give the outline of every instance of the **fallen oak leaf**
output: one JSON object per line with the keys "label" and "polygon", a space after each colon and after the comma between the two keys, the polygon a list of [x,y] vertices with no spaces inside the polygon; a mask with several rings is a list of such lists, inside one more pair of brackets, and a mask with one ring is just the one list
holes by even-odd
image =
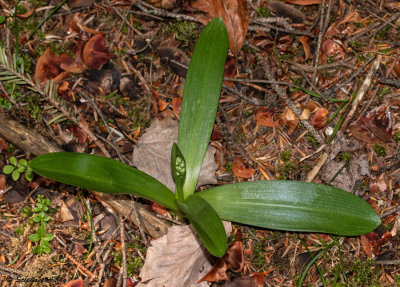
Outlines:
{"label": "fallen oak leaf", "polygon": [[223,20],[227,29],[229,37],[229,46],[235,56],[238,54],[244,42],[245,37],[247,33],[249,22],[249,14],[246,0],[198,0],[190,6],[207,14],[205,17],[199,16],[196,17],[204,26],[214,18],[220,16]]}

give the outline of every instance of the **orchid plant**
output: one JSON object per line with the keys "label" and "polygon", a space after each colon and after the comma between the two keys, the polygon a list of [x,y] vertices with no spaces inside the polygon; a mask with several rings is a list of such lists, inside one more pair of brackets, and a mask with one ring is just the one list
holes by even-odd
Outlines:
{"label": "orchid plant", "polygon": [[244,182],[219,186],[196,192],[196,186],[202,164],[209,142],[216,116],[220,96],[229,41],[225,25],[221,18],[216,18],[205,27],[197,43],[188,69],[182,103],[177,144],[173,145],[171,156],[171,169],[176,186],[175,194],[163,184],[151,176],[116,160],[88,154],[76,153],[53,153],[42,155],[29,162],[29,166],[37,173],[48,178],[87,189],[107,193],[118,193],[133,194],[159,203],[170,209],[182,212],[190,221],[208,251],[218,257],[225,253],[227,244],[225,232],[221,219],[266,228],[293,231],[318,232],[349,236],[361,235],[372,231],[380,224],[380,220],[373,208],[361,199],[343,190],[330,186],[320,184],[291,181],[260,181]]}

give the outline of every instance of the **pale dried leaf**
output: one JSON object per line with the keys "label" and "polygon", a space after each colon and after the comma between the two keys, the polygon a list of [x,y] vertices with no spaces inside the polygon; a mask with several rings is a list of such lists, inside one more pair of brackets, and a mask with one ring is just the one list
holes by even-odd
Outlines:
{"label": "pale dried leaf", "polygon": [[[170,118],[166,118],[160,121],[155,119],[138,142],[133,153],[133,161],[135,166],[140,170],[154,177],[173,191],[175,190],[175,186],[171,172],[170,165],[171,150],[174,142],[177,142],[178,128],[178,122]],[[215,175],[217,167],[214,156],[215,154],[215,148],[209,147],[206,153],[201,170],[198,182],[198,186],[206,184],[216,184],[217,182]]]}
{"label": "pale dried leaf", "polygon": [[249,22],[249,14],[246,0],[198,0],[192,4],[192,7],[207,14],[205,17],[201,16],[197,16],[197,19],[205,25],[216,17],[221,17],[225,24],[228,32],[230,44],[229,47],[236,56],[239,52],[243,44],[247,33]]}
{"label": "pale dried leaf", "polygon": [[[139,283],[138,287],[189,287],[193,286],[200,287],[205,287],[209,285],[204,282],[197,284],[196,282],[206,274],[212,266],[209,261],[204,246],[196,235],[194,229],[189,225],[183,226],[174,226],[169,229],[167,234],[162,237],[152,241],[152,246],[148,249],[145,262],[141,270],[140,277],[143,283]],[[232,228],[230,223],[224,221],[224,226],[227,234],[230,234]]]}

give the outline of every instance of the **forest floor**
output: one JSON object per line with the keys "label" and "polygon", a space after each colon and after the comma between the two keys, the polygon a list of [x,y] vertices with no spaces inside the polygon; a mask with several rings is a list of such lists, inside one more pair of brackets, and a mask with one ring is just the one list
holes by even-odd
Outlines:
{"label": "forest floor", "polygon": [[[52,0],[0,1],[0,171],[0,259],[0,286],[264,286],[400,286],[400,207],[400,2],[393,0],[286,0],[281,2],[261,0],[202,0],[194,1],[160,0],[134,1]],[[217,15],[229,24],[230,50],[225,67],[225,77],[211,143],[213,151],[202,187],[255,180],[293,180],[328,184],[348,191],[368,202],[382,219],[382,224],[373,232],[357,237],[342,237],[323,234],[291,232],[263,229],[232,223],[228,250],[238,266],[221,262],[202,283],[197,284],[217,260],[205,254],[181,217],[159,205],[143,199],[105,195],[69,186],[32,174],[26,163],[40,154],[62,150],[96,154],[116,159],[145,171],[162,181],[169,168],[158,164],[160,159],[169,158],[169,147],[176,131],[186,73],[195,44],[205,24]]]}

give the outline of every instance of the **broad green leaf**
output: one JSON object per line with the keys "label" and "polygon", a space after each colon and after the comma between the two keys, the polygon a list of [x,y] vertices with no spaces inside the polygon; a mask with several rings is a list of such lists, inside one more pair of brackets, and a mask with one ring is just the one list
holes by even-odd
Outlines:
{"label": "broad green leaf", "polygon": [[40,240],[40,238],[36,233],[34,234],[29,235],[29,240],[33,242],[36,242]]}
{"label": "broad green leaf", "polygon": [[10,174],[14,171],[15,167],[11,165],[5,165],[3,168],[3,173],[8,175],[9,174]]}
{"label": "broad green leaf", "polygon": [[207,25],[196,44],[186,77],[181,109],[178,137],[178,145],[183,154],[186,161],[186,178],[183,189],[185,199],[194,192],[202,164],[212,131],[215,120],[221,89],[224,71],[224,67],[228,50],[229,42],[228,35],[224,23],[221,18],[216,18]]}
{"label": "broad green leaf", "polygon": [[57,152],[42,155],[29,162],[29,165],[33,171],[41,175],[57,181],[91,190],[107,193],[135,194],[159,203],[169,208],[176,210],[178,209],[174,194],[164,185],[149,175],[118,161],[103,157],[88,154],[76,153]]}
{"label": "broad green leaf", "polygon": [[54,236],[53,234],[49,233],[50,234],[46,234],[43,238],[43,240],[48,241],[48,242],[52,240],[53,240]]}
{"label": "broad green leaf", "polygon": [[21,174],[17,171],[19,170],[14,170],[12,173],[12,178],[15,182],[16,181],[19,179],[20,175]]}
{"label": "broad green leaf", "polygon": [[189,196],[185,202],[177,201],[181,211],[187,216],[191,224],[192,224],[201,240],[210,253],[220,258],[225,253],[227,245],[226,233],[221,220],[216,212],[208,202],[195,195]]}
{"label": "broad green leaf", "polygon": [[175,143],[174,143],[172,148],[171,155],[171,169],[172,173],[175,183],[175,190],[176,198],[181,201],[185,200],[184,199],[183,192],[183,185],[185,180],[186,172],[185,160],[177,144]]}
{"label": "broad green leaf", "polygon": [[216,187],[197,193],[197,195],[208,201],[222,219],[262,227],[282,230],[318,232],[329,233],[346,236],[354,236],[363,234],[373,231],[380,223],[379,217],[371,206],[361,199],[343,190],[330,186],[312,183],[289,181],[256,181],[254,182],[244,182]]}
{"label": "broad green leaf", "polygon": [[17,159],[14,157],[10,157],[10,160],[9,160],[12,165],[16,166],[17,164]]}

